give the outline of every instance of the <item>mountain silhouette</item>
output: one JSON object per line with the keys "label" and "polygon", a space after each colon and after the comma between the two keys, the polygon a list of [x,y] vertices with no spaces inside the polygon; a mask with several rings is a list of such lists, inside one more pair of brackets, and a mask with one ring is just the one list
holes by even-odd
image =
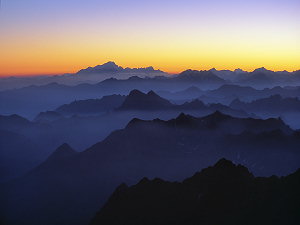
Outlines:
{"label": "mountain silhouette", "polygon": [[56,111],[65,115],[84,114],[95,114],[103,112],[111,111],[121,106],[125,99],[125,96],[119,95],[108,95],[110,96],[105,96],[100,99],[94,99],[80,100],[74,101],[69,104],[65,104],[57,108]]}
{"label": "mountain silhouette", "polygon": [[154,70],[154,68],[150,66],[151,67],[141,68],[124,68],[120,66],[118,66],[115,62],[109,61],[109,62],[93,67],[89,67],[85,69],[83,69],[77,72],[77,75],[83,74],[100,73],[121,73],[125,72],[130,73],[134,72],[136,73],[141,72],[145,73],[146,72],[150,73],[157,72],[162,73],[162,71],[158,70]]}
{"label": "mountain silhouette", "polygon": [[34,120],[36,122],[50,122],[61,119],[64,117],[59,113],[54,111],[45,111],[47,112],[42,112],[37,115]]}
{"label": "mountain silhouette", "polygon": [[125,99],[123,103],[117,110],[120,111],[127,111],[132,110],[143,111],[147,111],[152,110],[165,112],[164,111],[172,112],[170,111],[179,112],[203,112],[204,114],[208,114],[218,110],[235,116],[244,117],[248,116],[244,111],[231,109],[230,107],[220,104],[216,104],[206,105],[201,101],[199,99],[195,99],[191,101],[180,104],[174,104],[158,95],[154,91],[150,91],[146,94],[138,90],[133,90]]}
{"label": "mountain silhouette", "polygon": [[[294,132],[280,119],[271,118],[266,120],[257,119],[249,118],[236,118],[222,113],[217,111],[205,117],[198,118],[182,113],[176,118],[168,121],[163,121],[158,119],[151,121],[138,120],[134,119],[127,126],[127,127],[133,124],[138,124],[138,126],[142,125],[147,127],[159,125],[160,127],[163,123],[166,126],[180,128],[178,127],[191,128],[205,131],[214,130],[228,134],[238,134],[242,133],[246,131],[256,133],[267,132],[275,130],[280,130],[286,134],[290,134]],[[136,123],[137,120],[140,123]]]}
{"label": "mountain silhouette", "polygon": [[12,131],[16,131],[24,129],[30,127],[33,123],[25,118],[15,114],[7,116],[1,115],[0,116],[0,129]]}
{"label": "mountain silhouette", "polygon": [[[94,84],[87,83],[82,83],[71,86],[55,83],[40,86],[34,85],[18,89],[14,89],[0,92],[0,114],[19,114],[28,117],[34,117],[40,112],[54,109],[75,99],[93,99],[108,95],[119,94],[123,95],[128,94],[131,90],[138,89],[144,92],[148,92],[152,90],[156,92],[161,91],[176,93],[193,86],[198,88],[204,91],[198,96],[207,96],[205,103],[216,103],[228,104],[234,99],[239,98],[243,101],[252,101],[256,99],[268,97],[271,95],[279,94],[285,97],[295,97],[300,96],[300,88],[290,88],[274,87],[273,84],[271,89],[255,90],[243,91],[245,89],[250,89],[246,87],[238,89],[231,82],[219,80],[212,72],[198,71],[187,71],[180,75],[176,76],[159,76],[143,78],[135,76],[130,79],[126,78],[122,79],[111,78],[111,73],[106,74],[108,79]],[[191,95],[185,95],[191,99],[185,99],[175,94],[175,99],[190,100],[198,97]],[[218,89],[221,85],[231,85],[226,88]],[[82,76],[87,80],[87,75]],[[126,74],[130,77],[134,74]],[[97,73],[95,77],[99,77]],[[247,85],[242,83],[239,85]],[[278,86],[283,84],[275,84]],[[199,99],[204,101],[204,98]]]}
{"label": "mountain silhouette", "polygon": [[40,145],[30,138],[27,137],[14,131],[0,129],[0,183],[17,177],[26,173],[30,170],[34,168],[39,164],[41,160],[45,160],[41,156]]}
{"label": "mountain silhouette", "polygon": [[184,82],[185,81],[189,81],[193,80],[195,82],[201,82],[209,84],[210,83],[218,83],[222,84],[226,83],[226,81],[215,75],[210,71],[203,71],[191,70],[187,70],[181,73],[175,78],[174,79]]}
{"label": "mountain silhouette", "polygon": [[70,157],[76,154],[77,152],[73,149],[66,143],[65,143],[60,146],[48,157],[46,162],[49,161],[54,161],[63,159],[67,157]]}
{"label": "mountain silhouette", "polygon": [[[166,77],[170,75],[160,70],[156,70],[152,67],[140,68],[123,68],[112,62],[108,62],[100,65],[83,69],[74,74],[68,74],[49,76],[36,76],[8,77],[0,78],[0,91],[26,87],[33,85],[44,85],[55,82],[59,84],[70,85],[75,85],[87,83],[90,84],[95,84],[109,78],[127,79],[131,76],[147,77],[162,76]],[[229,83],[240,85],[250,85],[256,88],[271,88],[278,85],[285,86],[299,86],[300,82],[299,70],[293,72],[281,71],[271,71],[264,68],[260,68],[251,72],[247,72],[240,69],[237,69],[233,71],[227,70],[219,70],[213,69],[206,71],[194,71],[200,73],[211,73],[221,79]],[[131,89],[138,88],[142,88],[140,87],[131,87]],[[191,73],[194,70],[186,70]],[[153,85],[150,89],[154,89]]]}
{"label": "mountain silhouette", "polygon": [[167,100],[162,98],[154,92],[150,91],[146,94],[138,90],[134,90],[129,93],[129,94],[125,99],[123,103],[118,109],[121,110],[161,110],[170,108],[174,105]]}
{"label": "mountain silhouette", "polygon": [[[82,152],[46,162],[37,167],[28,174],[2,187],[1,192],[1,197],[6,204],[0,210],[7,215],[13,215],[10,219],[16,218],[21,221],[30,221],[30,224],[54,224],[54,222],[61,224],[87,224],[111,193],[112,189],[122,182],[132,184],[146,176],[151,179],[157,177],[170,180],[180,180],[224,157],[247,166],[254,175],[269,176],[274,174],[282,176],[294,171],[299,167],[300,155],[298,150],[300,145],[299,134],[288,127],[279,119],[260,120],[251,118],[245,119],[232,117],[219,112],[199,118],[184,114],[167,121],[158,119],[147,121],[134,118],[124,129],[112,132],[106,139],[93,145]],[[33,215],[39,215],[38,219]],[[68,209],[67,213],[64,209]]]}
{"label": "mountain silhouette", "polygon": [[274,176],[269,178],[255,177],[250,173],[246,167],[240,165],[236,165],[225,159],[221,159],[213,167],[209,167],[197,173],[193,176],[181,182],[170,182],[156,178],[152,180],[145,178],[135,185],[129,187],[125,184],[120,185],[90,223],[90,225],[106,224],[111,225],[122,224],[127,225],[143,224],[147,225],[158,224],[162,225],[173,224],[183,225],[188,224],[247,224],[251,225],[262,224],[282,225],[280,224],[297,225],[300,221],[300,215],[298,211],[300,200],[299,196],[300,192],[300,170],[286,177],[280,178]]}
{"label": "mountain silhouette", "polygon": [[248,103],[242,102],[238,99],[234,100],[230,105],[230,107],[237,109],[242,109],[247,111],[248,112],[263,112],[276,113],[295,112],[299,112],[300,110],[300,101],[297,97],[291,98],[283,98],[282,96],[278,95],[272,95],[271,97],[259,99]]}
{"label": "mountain silhouette", "polygon": [[185,89],[181,91],[172,92],[168,91],[160,91],[156,92],[162,97],[171,100],[185,100],[185,101],[189,99],[195,99],[199,97],[200,96],[206,92],[201,90],[197,87],[193,86],[190,87]]}

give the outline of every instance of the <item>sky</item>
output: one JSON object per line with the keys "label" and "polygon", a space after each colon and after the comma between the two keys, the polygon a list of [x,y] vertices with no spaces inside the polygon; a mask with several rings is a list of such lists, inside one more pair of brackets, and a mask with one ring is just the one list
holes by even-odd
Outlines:
{"label": "sky", "polygon": [[102,64],[108,61],[113,61],[124,67],[142,67],[151,66],[172,73],[177,73],[187,69],[207,70],[212,68],[232,70],[238,68],[250,71],[260,67],[275,70],[285,70],[292,71],[300,69],[300,0],[205,0],[106,0],[1,0],[0,17],[0,75],[31,75],[72,73],[86,67]]}

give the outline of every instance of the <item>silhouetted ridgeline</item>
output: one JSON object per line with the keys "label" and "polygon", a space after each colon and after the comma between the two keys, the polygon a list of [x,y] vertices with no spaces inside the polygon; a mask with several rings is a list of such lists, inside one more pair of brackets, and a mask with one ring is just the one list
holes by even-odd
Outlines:
{"label": "silhouetted ridgeline", "polygon": [[165,225],[174,224],[178,225],[197,224],[205,224],[238,225],[242,224],[253,225],[261,224],[278,225],[296,225],[300,223],[300,215],[299,211],[300,199],[300,170],[288,176],[279,178],[275,176],[267,178],[255,177],[249,172],[247,168],[240,165],[235,165],[230,161],[221,158],[213,167],[209,167],[197,173],[193,176],[181,182],[170,182],[162,180],[158,178],[151,180],[144,178],[137,184],[130,187],[125,184],[120,185],[111,196],[107,202],[97,214],[89,225],[98,225],[102,224],[109,225],[151,225],[155,224],[160,225]]}
{"label": "silhouetted ridgeline", "polygon": [[[127,95],[132,89],[138,89],[144,92],[154,91],[167,94],[168,100],[191,100],[199,97],[207,103],[224,103],[228,104],[237,97],[243,100],[251,101],[263,97],[269,97],[270,95],[279,94],[285,97],[299,97],[300,74],[299,70],[291,73],[285,71],[281,72],[274,72],[261,68],[249,73],[238,71],[219,71],[215,70],[203,71],[187,70],[177,75],[167,75],[159,70],[155,70],[151,67],[145,68],[121,68],[112,62],[102,65],[85,69],[76,74],[69,74],[60,76],[29,78],[10,78],[0,78],[0,87],[8,87],[10,83],[14,84],[23,82],[27,85],[19,85],[17,89],[11,89],[0,92],[0,114],[19,114],[23,116],[32,118],[41,111],[46,111],[75,100],[82,100],[100,98],[106,95],[112,95],[116,94]],[[195,96],[196,92],[184,92],[182,96],[178,96],[179,92],[192,87],[200,89],[199,96]],[[224,85],[227,87],[227,92],[224,88],[225,93],[221,94],[220,91],[210,92],[210,90],[217,89]],[[239,86],[249,86],[247,96],[243,90],[238,90]]]}
{"label": "silhouetted ridgeline", "polygon": [[[123,182],[133,184],[145,176],[150,178],[159,177],[170,180],[180,180],[210,165],[219,159],[224,157],[248,167],[253,174],[262,176],[277,175],[286,175],[299,168],[300,156],[300,142],[299,133],[292,130],[279,119],[272,119],[264,120],[248,118],[236,118],[218,112],[199,118],[184,114],[167,121],[158,119],[150,120],[133,119],[124,129],[115,131],[102,141],[79,153],[74,152],[68,145],[61,146],[48,160],[41,164],[26,175],[11,182],[1,186],[1,197],[3,201],[1,211],[4,215],[8,224],[22,224],[27,223],[33,225],[48,225],[58,224],[62,225],[87,224],[106,200],[116,186]],[[235,205],[234,201],[230,203]]]}
{"label": "silhouetted ridgeline", "polygon": [[112,111],[117,108],[121,106],[125,99],[125,96],[121,95],[108,95],[110,96],[105,96],[100,99],[93,99],[74,101],[69,104],[65,104],[57,108],[56,111],[60,113],[65,115],[84,114],[97,114],[105,112]]}
{"label": "silhouetted ridgeline", "polygon": [[283,98],[282,96],[278,95],[272,95],[271,97],[259,99],[248,103],[242,102],[238,99],[234,100],[230,105],[231,108],[244,110],[248,112],[259,113],[279,114],[283,113],[296,112],[300,112],[300,101],[297,97],[291,98]]}

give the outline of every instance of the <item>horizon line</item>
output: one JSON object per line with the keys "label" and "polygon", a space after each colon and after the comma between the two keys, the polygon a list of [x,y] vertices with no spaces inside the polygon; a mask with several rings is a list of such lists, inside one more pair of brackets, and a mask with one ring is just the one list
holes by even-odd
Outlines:
{"label": "horizon line", "polygon": [[[276,70],[268,69],[268,68],[264,66],[258,67],[254,69],[250,70],[240,68],[230,69],[218,69],[215,67],[213,67],[209,69],[191,69],[191,68],[179,71],[173,72],[175,71],[169,71],[169,72],[161,70],[161,69],[154,68],[153,66],[148,66],[148,67],[152,67],[156,70],[160,70],[160,71],[165,73],[169,75],[177,75],[183,72],[188,70],[199,71],[207,71],[214,70],[214,69],[218,71],[229,71],[233,72],[236,70],[241,70],[248,73],[253,72],[258,69],[264,68],[264,69],[275,72],[287,72],[292,73],[300,70],[300,68],[295,70]],[[77,73],[80,69],[74,72],[67,72],[47,73],[36,73],[16,74],[0,74],[0,78],[19,77],[25,77],[50,76],[55,76],[72,75]],[[133,67],[125,67],[121,66],[123,68],[131,68],[129,69],[135,68]],[[134,67],[137,68],[138,69],[143,68],[147,68],[147,67]],[[90,66],[91,68],[96,67],[94,66]],[[112,61],[107,61],[110,62],[114,62]],[[98,65],[102,65],[104,64],[100,64]],[[120,66],[118,63],[117,65]],[[89,67],[84,68],[85,69]]]}

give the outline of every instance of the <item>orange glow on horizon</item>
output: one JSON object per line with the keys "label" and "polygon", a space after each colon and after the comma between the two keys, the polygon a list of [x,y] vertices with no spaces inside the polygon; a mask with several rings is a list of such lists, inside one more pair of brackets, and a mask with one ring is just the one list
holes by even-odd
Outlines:
{"label": "orange glow on horizon", "polygon": [[53,1],[31,1],[3,1],[0,17],[0,76],[11,76],[74,73],[83,68],[102,64],[108,61],[114,61],[122,67],[146,67],[150,66],[172,74],[177,74],[187,69],[208,70],[212,68],[233,70],[238,68],[249,71],[262,67],[275,71],[295,71],[300,69],[300,38],[299,1],[274,1],[269,0],[251,1],[146,1],[125,1],[133,3],[128,5],[123,1],[92,1],[88,3],[84,1],[75,1],[71,4],[67,0]]}

